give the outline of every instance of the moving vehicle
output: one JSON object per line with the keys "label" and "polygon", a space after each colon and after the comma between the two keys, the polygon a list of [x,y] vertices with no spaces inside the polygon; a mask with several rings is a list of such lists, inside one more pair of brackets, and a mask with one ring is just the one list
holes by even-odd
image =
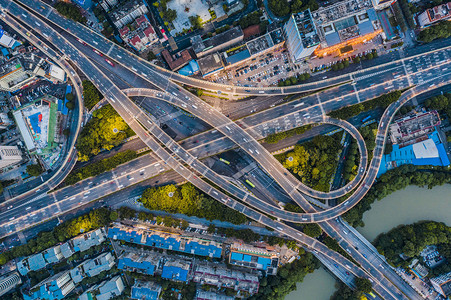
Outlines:
{"label": "moving vehicle", "polygon": [[245,182],[252,187],[255,188],[255,186],[251,181],[247,180]]}
{"label": "moving vehicle", "polygon": [[219,160],[224,163],[228,165],[230,164],[230,162],[222,158],[219,159]]}

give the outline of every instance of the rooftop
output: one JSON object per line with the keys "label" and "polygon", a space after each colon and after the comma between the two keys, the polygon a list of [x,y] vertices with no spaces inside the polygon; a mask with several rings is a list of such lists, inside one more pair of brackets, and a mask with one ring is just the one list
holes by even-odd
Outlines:
{"label": "rooftop", "polygon": [[168,261],[163,267],[163,271],[161,277],[167,279],[176,281],[180,281],[187,282],[188,280],[188,275],[191,264],[190,262],[186,261]]}
{"label": "rooftop", "polygon": [[191,38],[191,42],[193,47],[193,49],[196,54],[208,49],[213,48],[233,40],[237,38],[243,38],[244,34],[241,27],[237,26],[222,33],[216,35],[206,40],[202,40],[200,36],[195,36]]}
{"label": "rooftop", "polygon": [[299,13],[292,14],[291,18],[292,18],[296,25],[297,30],[303,44],[304,48],[309,48],[316,45],[320,42],[316,27],[313,21],[312,15],[309,9]]}
{"label": "rooftop", "polygon": [[218,53],[214,53],[205,56],[197,60],[197,62],[199,66],[200,71],[204,77],[215,72],[222,69],[224,67],[221,58]]}
{"label": "rooftop", "polygon": [[134,285],[132,286],[131,295],[131,299],[148,300],[157,300],[161,291],[161,286],[154,282],[150,281],[142,281],[136,280]]}

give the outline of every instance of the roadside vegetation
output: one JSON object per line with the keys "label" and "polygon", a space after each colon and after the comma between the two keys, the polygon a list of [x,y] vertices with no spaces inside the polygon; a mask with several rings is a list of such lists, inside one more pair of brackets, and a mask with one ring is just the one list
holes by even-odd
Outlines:
{"label": "roadside vegetation", "polygon": [[356,300],[367,299],[362,297],[366,296],[363,294],[365,293],[370,293],[372,290],[372,285],[370,281],[368,279],[364,278],[356,278],[356,289],[354,290],[350,288],[345,284],[341,282],[338,283],[338,290],[331,296],[330,300]]}
{"label": "roadside vegetation", "polygon": [[310,78],[310,74],[308,73],[305,73],[301,74],[296,75],[298,76],[293,76],[284,80],[282,80],[278,82],[278,86],[288,86],[295,85],[309,79]]}
{"label": "roadside vegetation", "polygon": [[378,108],[382,108],[384,109],[394,102],[400,98],[402,92],[398,90],[398,91],[391,92],[361,103],[345,107],[338,110],[332,111],[327,114],[331,117],[345,120],[355,116],[363,112],[371,110]]}
{"label": "roadside vegetation", "polygon": [[191,183],[187,183],[180,186],[171,185],[167,185],[160,187],[153,187],[145,190],[139,200],[143,205],[145,207],[151,210],[159,210],[171,213],[178,213],[201,218],[205,218],[208,220],[216,220],[229,222],[235,224],[241,224],[247,221],[247,218],[242,214],[218,202],[212,198],[196,189]]}
{"label": "roadside vegetation", "polygon": [[443,21],[435,25],[428,27],[420,32],[417,39],[423,42],[428,43],[434,40],[442,38],[447,38],[451,36],[451,22],[447,21]]}
{"label": "roadside vegetation", "polygon": [[[386,233],[380,234],[373,243],[380,254],[384,255],[388,262],[395,267],[399,266],[406,268],[414,258],[419,256],[420,252],[428,245],[436,245],[440,254],[445,258],[443,263],[432,270],[429,275],[433,277],[443,273],[447,273],[451,271],[451,227],[447,226],[443,223],[431,221],[423,221],[408,225],[402,225],[395,228]],[[404,255],[405,259],[402,259],[400,255]]]}
{"label": "roadside vegetation", "polygon": [[304,184],[316,190],[323,191],[329,191],[330,187],[330,180],[334,174],[338,163],[338,155],[341,151],[342,146],[340,145],[341,134],[336,134],[332,136],[321,135],[315,136],[311,141],[295,145],[294,150],[281,154],[275,156],[282,164],[286,168],[291,172]]}
{"label": "roadside vegetation", "polygon": [[303,126],[291,129],[287,131],[271,134],[266,137],[264,141],[269,144],[275,144],[282,140],[293,136],[302,134],[312,128],[312,125],[305,125]]}
{"label": "roadside vegetation", "polygon": [[102,149],[109,150],[123,142],[123,140],[136,134],[132,130],[113,108],[110,104],[108,104],[93,112],[92,117],[84,126],[79,136],[76,147],[78,151],[78,161],[88,161],[93,156],[98,154]]}
{"label": "roadside vegetation", "polygon": [[428,109],[433,110],[437,110],[441,116],[443,118],[445,114],[448,118],[451,118],[451,93],[447,93],[443,95],[439,95],[428,99],[424,102],[424,106]]}
{"label": "roadside vegetation", "polygon": [[110,211],[105,208],[101,208],[92,211],[87,214],[81,216],[65,222],[57,226],[51,231],[40,232],[36,238],[30,239],[25,245],[16,246],[11,249],[0,254],[0,266],[12,259],[27,256],[40,252],[48,248],[56,245],[78,235],[82,232],[85,232],[105,226],[111,221],[109,217]]}
{"label": "roadside vegetation", "polygon": [[102,95],[90,80],[85,80],[82,82],[83,92],[84,106],[90,111],[100,100],[102,97]]}
{"label": "roadside vegetation", "polygon": [[131,150],[127,150],[119,153],[113,156],[94,163],[89,164],[83,167],[71,172],[66,178],[64,182],[67,185],[72,185],[80,181],[90,177],[96,176],[103,173],[111,170],[124,163],[134,159],[138,157],[136,151]]}
{"label": "roadside vegetation", "polygon": [[26,166],[26,170],[27,172],[30,176],[34,176],[36,177],[40,175],[45,171],[39,163],[36,164],[29,164]]}
{"label": "roadside vegetation", "polygon": [[60,1],[54,5],[54,7],[58,12],[59,13],[65,17],[85,25],[87,21],[85,17],[82,14],[80,10],[74,3]]}

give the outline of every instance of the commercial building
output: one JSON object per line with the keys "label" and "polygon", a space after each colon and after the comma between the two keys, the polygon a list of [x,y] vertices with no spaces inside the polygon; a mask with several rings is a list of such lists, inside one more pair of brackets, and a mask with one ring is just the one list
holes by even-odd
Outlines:
{"label": "commercial building", "polygon": [[189,50],[186,49],[174,55],[171,55],[167,49],[164,49],[161,53],[164,59],[167,63],[169,67],[172,71],[176,71],[178,70],[190,62],[193,58]]}
{"label": "commercial building", "polygon": [[81,282],[84,278],[89,277],[93,277],[99,274],[104,271],[110,270],[114,266],[115,262],[113,255],[109,252],[101,254],[95,258],[87,260],[83,262],[79,265],[70,271],[70,275],[75,283]]}
{"label": "commercial building", "polygon": [[47,249],[42,252],[28,257],[23,259],[17,263],[17,268],[20,274],[24,276],[30,271],[37,271],[44,268],[49,264],[59,262],[63,257],[61,250],[60,245]]}
{"label": "commercial building", "polygon": [[0,89],[7,91],[13,91],[17,90],[31,82],[35,78],[34,74],[29,71],[25,70],[19,58],[13,58],[0,66]]}
{"label": "commercial building", "polygon": [[123,27],[118,31],[122,39],[136,50],[140,52],[145,50],[158,41],[158,37],[155,32],[154,29],[145,15],[141,15],[143,16],[138,17],[134,22]]}
{"label": "commercial building", "polygon": [[400,148],[427,139],[427,135],[435,130],[434,127],[440,125],[440,119],[439,115],[437,111],[431,111],[429,112],[419,112],[414,114],[410,114],[404,117],[398,119],[390,125],[390,138],[393,144],[399,144]]}
{"label": "commercial building", "polygon": [[310,9],[291,15],[289,21],[284,25],[284,30],[286,38],[286,46],[293,62],[298,62],[305,58],[309,57],[319,45],[320,42],[316,27],[311,14]]}
{"label": "commercial building", "polygon": [[175,261],[169,261],[164,264],[161,276],[162,278],[174,281],[188,282],[188,276],[190,269],[191,265],[191,261],[186,261],[179,260]]}
{"label": "commercial building", "polygon": [[[321,43],[321,54],[342,49],[352,49],[352,45],[367,41],[373,38],[378,34],[382,32],[376,13],[372,5],[371,0],[348,0],[341,1],[329,6],[321,7],[312,13]],[[347,45],[351,45],[351,47],[344,47]],[[340,50],[343,52],[346,50]]]}
{"label": "commercial building", "polygon": [[434,7],[427,10],[417,16],[418,23],[422,28],[443,20],[449,20],[451,17],[451,2],[449,2]]}
{"label": "commercial building", "polygon": [[430,279],[430,281],[435,290],[445,298],[451,295],[451,272],[448,272],[450,273],[440,275],[440,276]]}
{"label": "commercial building", "polygon": [[380,167],[378,171],[378,176],[384,173],[388,170],[395,168],[404,164],[410,164],[419,166],[423,165],[436,166],[446,166],[450,165],[450,160],[443,144],[437,131],[433,131],[433,132],[423,137],[416,142],[406,145],[394,144],[391,152],[383,156],[382,158]]}
{"label": "commercial building", "polygon": [[114,24],[117,28],[121,28],[127,24],[130,23],[138,17],[148,13],[148,8],[142,0],[130,0],[129,2],[123,3],[115,9],[109,13],[109,15]]}
{"label": "commercial building", "polygon": [[222,251],[222,244],[214,241],[207,240],[175,234],[160,231],[152,230],[137,229],[117,224],[115,226],[108,229],[108,237],[116,240],[120,240],[152,247],[164,249],[202,256],[206,256],[214,258],[220,258]]}
{"label": "commercial building", "polygon": [[0,28],[0,46],[2,46],[8,48],[16,48],[14,47],[20,44],[14,39],[5,33],[3,29]]}
{"label": "commercial building", "polygon": [[60,245],[57,245],[57,246],[47,249],[42,252],[45,260],[46,260],[47,263],[55,263],[60,261],[63,257],[62,252],[61,254],[61,249]]}
{"label": "commercial building", "polygon": [[202,285],[206,284],[215,286],[219,288],[229,288],[238,291],[245,291],[251,295],[258,292],[259,285],[259,281],[257,273],[243,272],[229,269],[224,266],[202,263],[198,262],[194,268],[193,277],[193,281]]}
{"label": "commercial building", "polygon": [[19,273],[15,272],[14,272],[6,274],[0,277],[0,296],[1,296],[7,293],[17,286],[19,284],[22,282]]}
{"label": "commercial building", "polygon": [[227,48],[242,41],[244,36],[243,32],[239,26],[237,26],[226,31],[204,40],[198,35],[191,38],[191,42],[193,50],[197,57],[199,58],[211,53],[217,52],[223,49]]}
{"label": "commercial building", "polygon": [[24,300],[33,300],[37,299],[41,300],[46,299],[51,300],[58,299],[62,299],[72,291],[76,287],[68,271],[64,271],[54,275],[38,284],[31,289],[36,291],[30,294],[24,293],[23,292]]}
{"label": "commercial building", "polygon": [[104,281],[97,285],[95,285],[79,296],[78,300],[90,300],[94,299],[99,300],[106,300],[114,298],[122,294],[125,288],[122,278],[118,275],[109,280]]}
{"label": "commercial building", "polygon": [[237,243],[234,243],[230,249],[229,263],[234,265],[256,269],[262,270],[269,274],[276,274],[278,265],[278,257],[276,253],[268,250],[264,248],[254,247],[249,245],[245,245]]}
{"label": "commercial building", "polygon": [[144,300],[158,300],[161,293],[162,287],[156,283],[155,282],[147,281],[142,281],[136,280],[134,285],[132,286],[131,291],[131,299]]}
{"label": "commercial building", "polygon": [[21,152],[17,146],[0,146],[0,169],[19,163],[22,159]]}
{"label": "commercial building", "polygon": [[200,71],[203,76],[204,77],[212,75],[224,69],[224,65],[220,55],[219,53],[214,53],[204,56],[197,60],[198,65]]}

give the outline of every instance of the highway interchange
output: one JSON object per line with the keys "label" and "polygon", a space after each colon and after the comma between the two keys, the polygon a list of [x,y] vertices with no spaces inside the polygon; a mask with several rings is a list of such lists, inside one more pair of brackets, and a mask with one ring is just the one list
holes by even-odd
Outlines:
{"label": "highway interchange", "polygon": [[[171,168],[178,171],[203,190],[215,198],[219,198],[213,192],[220,194],[222,193],[208,186],[204,186],[206,183],[200,179],[177,160],[179,159],[186,160],[187,164],[195,167],[192,163],[203,165],[196,159],[175,143],[163,132],[159,128],[153,124],[146,126],[160,141],[168,145],[175,153],[170,153],[159,145],[151,136],[147,136],[145,131],[134,121],[137,119],[143,124],[150,121],[149,117],[130,101],[126,95],[117,90],[107,78],[85,58],[83,54],[79,53],[71,47],[60,45],[59,49],[62,49],[71,60],[75,62],[82,71],[89,70],[88,77],[97,83],[98,87],[111,102],[129,124],[158,155],[166,161]],[[253,148],[246,148],[249,155],[253,156],[261,164],[260,157],[252,154],[267,153],[254,138],[252,134],[253,129],[248,133],[242,129],[235,122],[231,122],[228,118],[227,121],[224,116],[210,109],[207,105],[202,102],[191,102],[196,104],[192,104],[189,101],[189,105],[193,105],[200,107],[205,106],[205,111],[197,111],[205,122],[209,113],[215,118],[209,119],[216,127],[220,131],[236,142],[241,146],[245,143],[251,146],[245,146]],[[380,162],[379,156],[382,152],[387,126],[389,121],[393,116],[397,108],[417,94],[431,89],[446,82],[444,79],[449,80],[449,78],[444,77],[441,71],[442,77],[433,76],[434,80],[416,87],[403,94],[402,98],[396,103],[388,108],[381,121],[377,141],[378,143],[374,153],[374,157],[370,165],[369,171],[366,175],[364,182],[369,182],[367,178],[374,180],[375,176],[375,168]],[[304,236],[301,239],[302,234],[283,224],[272,220],[264,215],[246,207],[240,203],[233,200],[228,200],[234,202],[226,203],[242,212],[254,219],[258,220],[268,226],[275,228],[303,243],[315,251],[319,251],[322,253],[328,253],[328,251],[322,247],[323,245],[315,240],[311,241]],[[351,255],[361,264],[362,268],[368,271],[376,279],[375,286],[376,291],[381,294],[384,298],[391,299],[399,299],[400,295],[396,293],[396,289],[384,276],[393,277],[386,272],[382,275],[380,271],[375,268],[363,257],[357,253]],[[292,195],[297,194],[299,198],[297,198],[298,202],[303,205],[303,208],[307,211],[314,211],[313,207],[308,204],[303,197],[296,189],[302,190],[302,186],[296,186],[300,183],[296,181],[296,185],[291,184],[283,178],[279,178],[278,182],[288,190]],[[171,84],[171,89],[168,88],[170,84],[166,79],[165,85],[161,85],[164,81],[164,76],[160,84],[155,84],[165,90],[175,94],[178,100],[184,101],[184,97],[190,97],[190,100],[197,99],[190,94],[186,94],[180,95],[185,92],[176,85]],[[334,221],[321,222],[321,225],[332,237],[343,238],[340,234],[339,225],[340,222]],[[402,283],[396,282],[396,278],[388,278],[393,282],[410,298],[417,298],[416,294]],[[371,184],[367,185],[358,186],[357,190],[356,203],[359,201]],[[315,108],[320,110],[320,114],[316,114],[321,118],[315,118],[315,120],[319,120],[323,119],[325,103],[322,103],[319,97]],[[52,34],[52,43],[57,44],[64,40],[53,32]],[[331,211],[339,210],[336,208],[347,210],[352,203],[345,204],[332,208]],[[357,276],[364,276],[359,274],[360,269],[351,264],[350,267]],[[281,170],[273,169],[266,170],[271,174],[279,172],[280,176],[284,177]],[[411,84],[415,80],[415,76],[406,76],[407,83]],[[341,265],[346,266],[348,265],[343,259],[334,257]],[[449,60],[449,54],[445,51],[445,66]],[[336,215],[330,215],[323,220],[328,220],[341,214],[340,212]],[[199,170],[208,174],[213,171],[204,168]],[[407,68],[403,59],[402,66],[395,66],[395,68]],[[360,101],[358,92],[354,96],[355,100]],[[235,193],[242,193],[242,190],[234,188]],[[304,104],[297,103],[289,105],[297,105],[301,108]],[[135,66],[130,64],[131,68],[139,68],[141,64]],[[296,122],[301,119],[299,115],[295,116]],[[272,162],[272,156],[267,158],[267,162]],[[222,186],[225,189],[229,188],[234,185]],[[341,96],[339,100],[344,102],[345,97]],[[129,103],[125,107],[119,105],[123,103]],[[246,199],[246,194],[243,195],[240,199]],[[351,246],[349,251],[356,252]],[[355,86],[359,84],[354,78]],[[223,123],[213,123],[220,120]],[[147,77],[140,70],[142,76]],[[118,105],[115,101],[122,102]],[[143,68],[149,68],[146,64]],[[335,109],[331,104],[331,110]],[[332,254],[326,254],[332,258]],[[365,75],[358,74],[363,78]],[[227,125],[231,130],[226,129]],[[321,210],[316,214],[321,214]],[[303,216],[311,217],[307,214]],[[151,82],[154,83],[154,77]],[[177,99],[172,96],[171,99]],[[260,151],[252,153],[251,151]],[[322,219],[313,219],[319,221]],[[1,2],[5,6],[4,1]],[[228,197],[223,195],[220,197]],[[27,21],[22,18],[22,21]],[[437,61],[442,63],[442,60]],[[430,72],[433,72],[433,67]],[[275,88],[270,91],[275,91]],[[104,189],[103,194],[106,194]],[[337,99],[335,102],[339,102]],[[223,138],[221,140],[227,140]],[[180,154],[174,154],[178,152]],[[144,70],[151,72],[146,69]]]}

